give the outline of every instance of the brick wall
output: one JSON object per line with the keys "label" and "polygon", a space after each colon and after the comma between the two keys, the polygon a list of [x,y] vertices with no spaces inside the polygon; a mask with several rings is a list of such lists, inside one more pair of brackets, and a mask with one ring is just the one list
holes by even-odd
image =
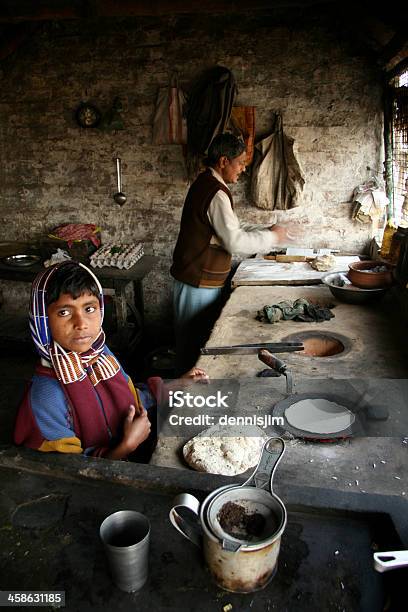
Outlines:
{"label": "brick wall", "polygon": [[[350,221],[352,188],[383,168],[381,74],[373,59],[331,19],[314,15],[308,16],[287,12],[284,17],[277,15],[258,17],[245,16],[120,19],[42,24],[28,42],[0,64],[0,240],[36,239],[63,222],[95,222],[103,228],[103,239],[144,242],[146,252],[159,256],[158,265],[146,280],[145,291],[148,323],[167,330],[170,323],[170,257],[177,235],[183,201],[187,186],[180,146],[151,146],[151,127],[158,87],[166,84],[173,70],[179,73],[179,82],[187,88],[201,71],[218,63],[232,69],[239,87],[238,104],[256,105],[257,136],[268,134],[272,111],[281,110],[286,133],[295,139],[295,153],[307,179],[299,208],[276,214],[257,209],[250,204],[247,177],[234,187],[238,216],[247,221],[262,222],[299,220],[305,227],[305,246],[329,246],[343,250],[362,249],[370,235],[370,228]],[[83,130],[75,124],[74,111],[82,100],[88,100],[107,111],[116,95],[123,101],[125,130],[110,133],[95,129]],[[116,189],[114,158],[119,155],[123,161],[123,188],[129,199],[120,209],[111,198]],[[23,305],[28,293],[22,283],[6,289],[2,283],[4,308]]]}

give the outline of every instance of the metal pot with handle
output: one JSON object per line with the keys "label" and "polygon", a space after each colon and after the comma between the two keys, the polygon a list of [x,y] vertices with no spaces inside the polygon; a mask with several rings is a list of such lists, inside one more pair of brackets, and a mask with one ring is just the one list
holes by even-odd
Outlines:
{"label": "metal pot with handle", "polygon": [[[228,485],[217,489],[208,495],[201,505],[195,497],[189,494],[182,494],[176,497],[169,515],[171,523],[183,536],[202,548],[207,564],[216,583],[224,589],[235,592],[247,593],[261,589],[267,585],[276,572],[281,538],[286,526],[287,518],[286,508],[278,496],[273,492],[272,483],[275,470],[285,450],[284,441],[280,438],[270,438],[265,443],[258,465],[249,479],[243,485]],[[186,519],[186,509],[195,514],[194,520]]]}

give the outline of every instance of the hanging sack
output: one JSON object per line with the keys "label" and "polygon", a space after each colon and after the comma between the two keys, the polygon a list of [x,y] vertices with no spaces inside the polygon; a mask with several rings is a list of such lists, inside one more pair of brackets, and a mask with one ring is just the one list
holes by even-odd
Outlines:
{"label": "hanging sack", "polygon": [[252,169],[251,192],[252,200],[257,207],[272,210],[286,210],[294,207],[299,204],[300,195],[304,185],[304,178],[293,151],[294,139],[287,136],[283,131],[281,114],[274,113],[272,133],[255,145],[255,154]]}
{"label": "hanging sack", "polygon": [[183,116],[183,110],[186,99],[183,90],[178,86],[177,77],[173,76],[169,87],[160,88],[158,94],[154,119],[153,122],[153,133],[152,142],[154,145],[167,144],[186,144],[187,140],[187,127],[186,120]]}

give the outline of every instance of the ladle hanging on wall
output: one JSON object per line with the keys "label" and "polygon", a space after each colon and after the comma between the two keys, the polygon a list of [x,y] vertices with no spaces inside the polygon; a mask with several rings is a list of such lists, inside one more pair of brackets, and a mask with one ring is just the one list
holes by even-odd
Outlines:
{"label": "ladle hanging on wall", "polygon": [[116,203],[120,204],[118,205],[123,205],[126,201],[127,200],[126,196],[122,191],[122,179],[121,164],[121,160],[120,158],[116,158],[116,163],[117,183],[117,187],[118,191],[113,196]]}

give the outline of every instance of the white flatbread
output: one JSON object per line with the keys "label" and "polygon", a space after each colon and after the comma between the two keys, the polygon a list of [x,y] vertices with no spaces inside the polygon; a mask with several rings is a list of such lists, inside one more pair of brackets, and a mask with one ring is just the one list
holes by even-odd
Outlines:
{"label": "white flatbread", "polygon": [[290,425],[300,430],[321,434],[332,434],[340,432],[350,427],[355,422],[355,415],[347,408],[335,402],[322,398],[304,399],[297,402],[288,407],[285,411],[285,417]]}
{"label": "white flatbread", "polygon": [[263,446],[268,437],[261,429],[255,426],[237,427],[231,427],[215,425],[197,435],[186,443],[183,448],[183,456],[189,466],[198,471],[233,476],[241,473],[258,464]]}

